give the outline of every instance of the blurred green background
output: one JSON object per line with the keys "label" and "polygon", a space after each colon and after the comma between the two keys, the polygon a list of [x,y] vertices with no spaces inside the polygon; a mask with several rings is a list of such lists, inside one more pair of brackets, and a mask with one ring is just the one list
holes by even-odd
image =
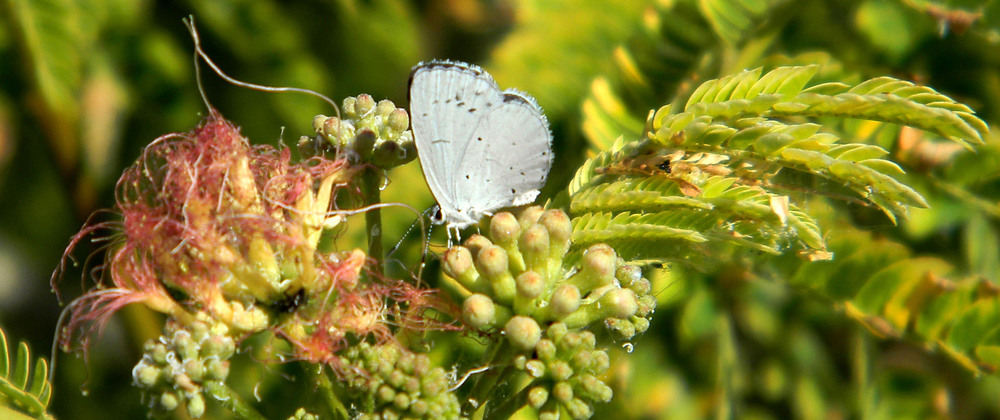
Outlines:
{"label": "blurred green background", "polygon": [[[138,157],[143,147],[161,134],[191,131],[205,114],[193,71],[192,42],[180,19],[194,15],[206,51],[229,75],[252,83],[310,88],[337,100],[364,92],[406,108],[408,70],[422,59],[452,59],[483,65],[504,88],[516,87],[536,97],[552,123],[557,159],[543,198],[562,190],[588,151],[584,108],[595,78],[628,79],[616,65],[622,51],[655,51],[656,84],[623,104],[636,119],[671,101],[670,91],[711,58],[721,74],[761,65],[775,57],[814,54],[820,62],[864,78],[886,75],[919,81],[972,106],[992,126],[1000,122],[1000,43],[996,2],[866,0],[759,1],[761,9],[739,34],[695,18],[725,1],[430,0],[426,1],[268,1],[0,0],[0,324],[12,340],[27,340],[36,355],[47,355],[61,308],[48,283],[69,240],[95,210],[113,207],[116,177]],[[649,334],[616,365],[616,402],[599,408],[598,417],[612,413],[631,418],[929,418],[990,418],[1000,415],[1000,383],[991,375],[977,380],[955,363],[905,340],[877,341],[822,299],[812,299],[771,278],[730,288],[725,272],[689,273],[681,269],[656,274],[662,303]],[[131,307],[116,316],[85,361],[65,354],[59,358],[52,412],[62,418],[141,418],[146,412],[129,373],[145,340],[159,334],[160,318]],[[213,105],[254,143],[294,145],[300,135],[309,135],[314,114],[333,114],[326,104],[304,95],[262,93],[228,85],[203,69],[204,90]],[[383,198],[423,209],[433,204],[416,163],[395,170]],[[666,35],[656,44],[656,28],[670,20],[694,22],[714,30],[681,42]],[[958,242],[958,232],[935,230],[910,242],[913,248],[936,252]],[[281,395],[280,369],[252,366],[232,380],[272,376],[265,404]],[[405,210],[387,210],[386,239],[395,242],[415,218]],[[79,294],[81,268],[69,268],[62,282],[65,298]],[[873,386],[858,387],[852,372],[870,368]],[[966,32],[962,29],[958,9],[979,16]],[[734,392],[740,395],[737,412],[718,408]],[[342,237],[340,247],[365,247],[360,235]],[[415,245],[398,254],[402,264],[415,264]],[[101,244],[86,244],[74,254],[81,261]],[[857,351],[879,355],[859,368]],[[882,223],[870,229],[895,229]]]}

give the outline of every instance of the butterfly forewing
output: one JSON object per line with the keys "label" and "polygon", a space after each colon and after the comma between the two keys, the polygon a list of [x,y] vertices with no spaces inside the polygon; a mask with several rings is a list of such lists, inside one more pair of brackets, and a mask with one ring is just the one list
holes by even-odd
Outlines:
{"label": "butterfly forewing", "polygon": [[473,161],[463,161],[460,172],[474,174],[470,179],[459,179],[467,183],[465,187],[471,190],[468,201],[459,205],[468,206],[478,218],[499,208],[531,203],[544,183],[551,165],[550,141],[551,137],[546,120],[538,107],[531,98],[514,91],[506,91],[503,96],[502,103],[493,107],[480,122],[481,134],[477,135],[476,140],[482,137],[484,165]]}
{"label": "butterfly forewing", "polygon": [[551,163],[550,136],[547,122],[539,108],[529,96],[512,90],[502,92],[489,75],[477,67],[460,63],[432,62],[419,65],[412,71],[410,82],[410,110],[416,145],[425,178],[441,209],[443,221],[451,227],[461,228],[477,222],[482,217],[502,207],[524,204],[533,200],[544,181]]}

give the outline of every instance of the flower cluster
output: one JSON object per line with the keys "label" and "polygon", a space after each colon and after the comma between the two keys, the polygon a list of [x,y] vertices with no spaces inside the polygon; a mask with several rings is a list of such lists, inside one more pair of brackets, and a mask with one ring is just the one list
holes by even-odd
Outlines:
{"label": "flower cluster", "polygon": [[225,324],[217,323],[210,325],[205,322],[196,322],[183,326],[172,320],[166,326],[165,333],[156,340],[150,340],[145,344],[143,357],[133,369],[133,380],[147,395],[151,407],[156,411],[172,411],[180,406],[184,406],[191,417],[198,418],[205,412],[204,385],[210,382],[224,382],[229,372],[229,359],[235,352],[235,341],[229,334],[229,329]]}
{"label": "flower cluster", "polygon": [[[293,358],[331,366],[339,373],[337,352],[357,341],[385,342],[399,329],[459,328],[425,318],[428,308],[438,308],[438,312],[458,312],[447,308],[433,290],[422,289],[405,281],[385,279],[366,270],[369,261],[363,250],[324,251],[320,241],[347,219],[333,206],[336,193],[349,187],[357,168],[344,159],[332,160],[319,156],[293,164],[289,150],[250,145],[231,124],[214,112],[192,133],[163,136],[149,145],[140,159],[119,180],[116,202],[122,221],[91,224],[77,234],[66,254],[83,239],[105,229],[112,231],[106,262],[94,271],[97,285],[72,304],[70,321],[62,337],[62,344],[86,343],[93,330],[99,330],[116,310],[135,302],[168,315],[169,323],[161,341],[149,345],[142,361],[135,368],[136,383],[158,396],[156,408],[167,409],[185,405],[193,418],[205,411],[199,381],[220,382],[226,378],[220,363],[230,356],[236,344],[256,332],[269,331],[293,344]],[[224,357],[209,344],[221,335],[229,338]]]}
{"label": "flower cluster", "polygon": [[343,107],[345,114],[342,118],[319,115],[314,118],[313,125],[318,135],[330,145],[343,152],[354,155],[359,161],[371,163],[380,168],[387,169],[401,165],[413,160],[416,156],[416,150],[412,133],[409,129],[409,115],[405,109],[396,107],[392,101],[383,100],[376,103],[370,95],[362,94],[356,97],[349,97],[344,100]]}
{"label": "flower cluster", "polygon": [[445,371],[440,367],[433,367],[427,355],[413,353],[393,343],[372,346],[367,343],[361,343],[345,351],[341,359],[341,363],[345,370],[344,377],[350,389],[363,395],[361,399],[365,406],[359,419],[396,418],[458,418],[460,413],[460,405],[455,394],[449,390],[449,382]]}
{"label": "flower cluster", "polygon": [[514,366],[528,374],[534,381],[526,390],[528,405],[540,411],[539,419],[559,419],[560,407],[573,418],[578,419],[588,418],[593,415],[593,402],[607,402],[611,400],[613,393],[610,387],[597,377],[607,371],[610,365],[610,358],[605,350],[595,349],[596,341],[594,334],[588,331],[570,332],[565,323],[557,322],[549,326],[545,335],[535,346],[535,359],[522,354],[514,359]]}
{"label": "flower cluster", "polygon": [[501,328],[509,342],[523,351],[533,350],[541,337],[542,325],[562,321],[569,329],[578,329],[601,321],[625,339],[648,329],[650,315],[655,307],[655,299],[650,293],[650,282],[642,277],[640,268],[626,265],[609,246],[600,243],[584,250],[576,265],[565,262],[570,246],[571,225],[566,214],[559,210],[543,210],[538,207],[529,207],[518,217],[506,212],[497,213],[490,222],[489,238],[479,235],[471,236],[464,244],[447,250],[443,258],[443,268],[454,291],[463,299],[463,319],[474,328],[484,330]]}

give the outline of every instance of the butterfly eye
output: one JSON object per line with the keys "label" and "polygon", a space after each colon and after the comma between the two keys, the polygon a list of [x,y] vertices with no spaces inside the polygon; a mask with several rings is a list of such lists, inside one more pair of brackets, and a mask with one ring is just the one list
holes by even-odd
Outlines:
{"label": "butterfly eye", "polygon": [[436,224],[440,224],[444,222],[444,217],[443,213],[440,208],[441,207],[435,206],[434,212],[432,218],[432,222]]}

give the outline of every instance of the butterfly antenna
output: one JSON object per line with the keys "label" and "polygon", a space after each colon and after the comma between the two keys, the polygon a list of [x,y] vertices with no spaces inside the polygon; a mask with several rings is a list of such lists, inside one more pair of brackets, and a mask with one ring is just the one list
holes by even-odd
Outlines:
{"label": "butterfly antenna", "polygon": [[[420,221],[420,220],[414,220],[404,233],[402,235],[398,242],[387,252],[386,256],[388,257],[395,253],[400,247],[405,240]],[[427,213],[433,208],[426,210],[419,216],[421,220],[427,216]],[[427,248],[426,243],[423,249]]]}
{"label": "butterfly antenna", "polygon": [[[238,80],[228,75],[219,68],[201,48],[200,41],[195,24],[193,15],[189,15],[183,22],[191,34],[195,47],[196,57],[200,56],[206,63],[217,75],[233,85],[266,92],[295,92],[302,93],[316,97],[331,105],[335,111],[337,118],[341,119],[341,114],[339,106],[332,100],[324,95],[312,90],[302,88],[288,87],[275,87],[255,84]],[[199,82],[199,87],[204,101],[208,104],[204,91],[201,88],[198,66],[195,67]]]}
{"label": "butterfly antenna", "polygon": [[207,109],[213,110],[214,108],[209,101],[203,86],[199,62],[199,58],[200,54],[203,54],[200,43],[200,38],[195,27],[193,15],[188,18],[182,19],[185,25],[191,34],[195,48],[195,52],[193,56],[196,81],[199,93]]}

